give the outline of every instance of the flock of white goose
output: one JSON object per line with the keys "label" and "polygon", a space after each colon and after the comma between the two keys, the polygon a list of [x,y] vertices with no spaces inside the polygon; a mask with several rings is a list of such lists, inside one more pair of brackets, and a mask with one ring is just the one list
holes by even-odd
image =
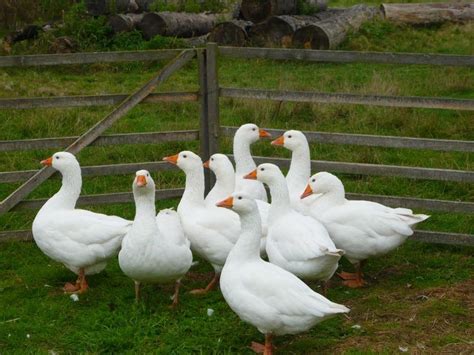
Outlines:
{"label": "flock of white goose", "polygon": [[[104,269],[108,259],[117,255],[121,270],[135,282],[135,296],[139,300],[141,283],[177,283],[172,306],[177,306],[180,281],[192,265],[193,253],[208,261],[215,269],[215,276],[207,286],[191,293],[206,293],[219,284],[225,300],[241,319],[255,326],[265,337],[265,345],[253,343],[252,348],[257,352],[272,353],[272,335],[293,334],[305,331],[326,318],[350,311],[347,307],[332,302],[309,287],[300,279],[326,281],[333,276],[343,255],[356,267],[356,273],[343,272],[338,274],[350,288],[364,286],[361,269],[362,261],[385,254],[401,245],[413,233],[412,226],[430,217],[402,208],[390,208],[374,202],[346,200],[343,183],[335,176],[324,171],[311,176],[309,145],[303,133],[295,130],[288,131],[271,143],[277,146],[282,146],[292,151],[291,165],[286,178],[275,164],[255,165],[249,146],[263,137],[270,137],[269,133],[253,124],[246,124],[237,129],[234,139],[235,170],[227,155],[215,154],[204,164],[199,156],[189,150],[162,159],[178,166],[186,175],[185,189],[177,210],[166,209],[155,214],[155,183],[147,170],[137,171],[132,185],[136,208],[134,221],[75,208],[82,184],[80,165],[73,154],[60,151],[40,163],[54,168],[62,174],[62,185],[59,191],[43,205],[32,224],[33,236],[39,248],[50,258],[61,263],[78,275],[77,281],[63,286],[66,293],[84,293],[88,288],[86,275],[97,273]],[[215,185],[205,198],[204,167],[211,169],[216,177]],[[271,200],[268,204],[264,184],[269,187]]]}

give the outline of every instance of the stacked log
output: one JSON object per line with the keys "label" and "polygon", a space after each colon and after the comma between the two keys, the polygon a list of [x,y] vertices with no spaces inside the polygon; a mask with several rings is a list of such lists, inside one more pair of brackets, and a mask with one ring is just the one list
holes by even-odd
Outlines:
{"label": "stacked log", "polygon": [[253,27],[253,23],[249,21],[239,20],[232,20],[230,21],[223,22],[214,27],[209,36],[209,40],[216,43],[220,45],[233,46],[243,46],[247,43],[249,30]]}
{"label": "stacked log", "polygon": [[418,4],[414,3],[412,4],[382,4],[381,9],[386,19],[398,23],[402,23],[418,25],[445,22],[449,21],[454,22],[464,22],[474,20],[474,3],[420,3]]}
{"label": "stacked log", "polygon": [[294,33],[292,41],[294,46],[299,48],[314,49],[334,49],[344,40],[349,32],[359,29],[362,24],[376,16],[378,12],[376,8],[364,5],[356,5],[341,12],[336,16],[332,16],[326,19],[307,26],[302,27]]}
{"label": "stacked log", "polygon": [[144,14],[129,13],[125,14],[121,14],[113,15],[109,17],[108,24],[112,29],[113,33],[128,32],[134,30],[138,25],[144,17]]}
{"label": "stacked log", "polygon": [[297,0],[242,0],[241,7],[241,13],[244,19],[255,23],[259,23],[264,21],[272,16],[290,14],[296,14],[297,10]]}
{"label": "stacked log", "polygon": [[269,19],[265,22],[254,27],[250,31],[249,35],[251,43],[256,46],[273,47],[282,47],[287,48],[292,46],[292,39],[295,31],[303,27],[311,25],[336,15],[343,10],[334,9],[318,13],[312,16],[292,16],[288,15],[274,16]]}
{"label": "stacked log", "polygon": [[144,38],[148,40],[157,35],[183,37],[185,38],[199,36],[209,33],[217,22],[218,18],[217,14],[207,14],[203,13],[199,14],[179,12],[160,12],[158,13],[152,12],[144,15],[137,27],[142,31]]}

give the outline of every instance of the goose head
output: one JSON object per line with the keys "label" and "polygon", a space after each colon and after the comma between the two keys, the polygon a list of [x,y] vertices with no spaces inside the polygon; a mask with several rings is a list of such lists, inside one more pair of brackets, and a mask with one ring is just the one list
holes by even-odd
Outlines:
{"label": "goose head", "polygon": [[255,200],[251,198],[247,195],[241,192],[235,192],[230,196],[226,199],[222,201],[217,203],[216,206],[231,209],[240,215],[256,212],[257,206]]}
{"label": "goose head", "polygon": [[259,164],[256,169],[244,176],[244,179],[257,180],[268,185],[275,181],[281,178],[285,179],[279,167],[274,164],[269,163]]}
{"label": "goose head", "polygon": [[301,200],[302,199],[309,196],[314,194],[319,195],[326,194],[335,191],[344,190],[343,184],[339,178],[332,174],[327,172],[320,172],[310,177],[308,184],[301,196]]}
{"label": "goose head", "polygon": [[249,145],[250,145],[256,142],[261,138],[271,137],[271,134],[264,130],[259,128],[258,126],[252,123],[248,123],[241,126],[239,128],[236,132],[234,137],[234,141],[238,140]]}
{"label": "goose head", "polygon": [[308,144],[306,137],[301,131],[294,130],[287,131],[281,136],[271,142],[272,145],[277,146],[282,146],[286,148],[291,151],[295,151],[301,147],[305,148]]}
{"label": "goose head", "polygon": [[144,194],[148,194],[155,191],[155,184],[150,174],[147,170],[140,170],[136,172],[136,173],[132,186],[134,194],[142,195]]}
{"label": "goose head", "polygon": [[163,160],[178,166],[182,171],[187,172],[192,171],[198,169],[202,169],[203,164],[201,158],[196,154],[190,151],[182,151],[177,154],[172,156],[164,157]]}
{"label": "goose head", "polygon": [[203,166],[210,169],[210,170],[214,172],[216,176],[221,176],[229,172],[233,173],[233,166],[231,162],[227,156],[223,154],[218,153],[212,155],[209,160],[204,163]]}
{"label": "goose head", "polygon": [[40,162],[42,165],[52,167],[54,168],[62,173],[69,170],[80,168],[79,163],[74,155],[70,153],[66,152],[56,152],[50,157]]}

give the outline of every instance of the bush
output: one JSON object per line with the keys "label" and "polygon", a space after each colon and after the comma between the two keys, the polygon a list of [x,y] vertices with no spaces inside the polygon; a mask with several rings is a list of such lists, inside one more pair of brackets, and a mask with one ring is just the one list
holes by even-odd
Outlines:
{"label": "bush", "polygon": [[107,24],[106,18],[102,16],[98,17],[93,17],[87,14],[84,3],[75,4],[65,15],[64,20],[64,27],[59,31],[58,36],[64,35],[72,37],[77,41],[81,50],[96,49],[100,50],[107,49],[111,43],[112,35],[111,29]]}

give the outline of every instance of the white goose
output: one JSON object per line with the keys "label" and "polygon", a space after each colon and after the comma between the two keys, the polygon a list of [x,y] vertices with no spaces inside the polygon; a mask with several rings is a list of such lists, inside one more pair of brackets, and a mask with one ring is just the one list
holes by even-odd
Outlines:
{"label": "white goose", "polygon": [[[155,183],[147,170],[136,171],[136,176],[132,185],[136,208],[136,212],[132,227],[124,237],[118,259],[121,270],[135,282],[135,292],[136,302],[140,297],[140,286],[141,282],[152,283],[162,283],[175,282],[175,291],[172,306],[177,306],[181,279],[190,268],[192,261],[192,254],[187,240],[180,231],[180,227],[176,222],[176,217],[169,210],[161,211],[159,215],[155,217]],[[171,229],[170,233],[160,230],[158,225],[159,221],[163,225]]]}
{"label": "white goose", "polygon": [[362,276],[362,262],[371,257],[383,255],[400,246],[413,233],[412,226],[430,217],[423,214],[414,214],[410,209],[400,208],[390,208],[380,204],[368,201],[348,201],[345,197],[345,191],[342,182],[335,176],[326,172],[320,172],[311,177],[308,185],[301,198],[314,194],[317,198],[311,207],[311,214],[323,223],[327,229],[336,246],[345,250],[347,259],[356,266],[356,274],[343,272],[339,274],[344,280],[345,284],[350,287],[362,287],[365,283]]}
{"label": "white goose", "polygon": [[[204,163],[204,167],[208,168],[213,171],[216,177],[216,183],[206,197],[205,201],[207,206],[215,206],[215,204],[233,193],[235,189],[235,173],[234,168],[230,160],[226,155],[217,153],[211,156],[209,160]],[[261,254],[265,255],[265,249],[266,237],[268,229],[268,225],[267,223],[270,204],[261,200],[256,200],[257,205],[262,221],[262,233]]]}
{"label": "white goose", "polygon": [[267,202],[267,194],[263,184],[257,181],[244,180],[243,176],[257,167],[251,154],[250,145],[256,142],[263,137],[272,137],[267,131],[260,129],[257,125],[249,123],[241,126],[236,132],[234,136],[233,147],[233,151],[236,167],[236,174],[235,191],[242,191],[257,199]]}
{"label": "white goose", "polygon": [[268,229],[266,249],[270,262],[275,264],[303,279],[328,281],[337,269],[340,257],[344,254],[343,250],[337,249],[323,225],[312,217],[303,215],[295,210],[290,206],[289,194],[285,179],[281,171],[275,164],[260,164],[254,171],[245,176],[246,179],[256,179],[269,186],[272,199],[268,220]]}
{"label": "white goose", "polygon": [[220,272],[230,251],[237,240],[240,232],[240,223],[238,215],[231,211],[222,209],[215,206],[206,206],[204,199],[204,179],[203,164],[201,158],[193,152],[187,151],[183,151],[176,155],[163,158],[164,160],[176,165],[185,172],[186,176],[185,190],[178,207],[178,211],[185,233],[191,244],[191,249],[200,256],[211,263],[215,271],[215,275],[211,282],[203,289],[194,290],[191,292],[195,294],[202,293],[206,293],[212,289],[218,284]]}
{"label": "white goose", "polygon": [[272,353],[272,337],[275,335],[294,334],[306,331],[318,323],[337,314],[350,312],[348,308],[342,305],[332,302],[314,291],[303,282],[291,273],[271,263],[262,260],[259,254],[259,245],[261,234],[260,218],[255,202],[240,192],[236,192],[232,196],[218,204],[218,206],[231,208],[240,215],[242,230],[239,239],[229,254],[223,269],[220,283],[223,296],[230,307],[242,320],[255,326],[259,331],[265,335],[265,345],[252,342],[252,349],[257,352]]}
{"label": "white goose", "polygon": [[132,222],[119,217],[106,215],[75,208],[76,203],[81,191],[82,182],[80,166],[74,155],[67,152],[57,152],[51,157],[41,162],[44,166],[51,166],[62,174],[62,185],[60,190],[43,205],[34,219],[32,227],[33,236],[38,247],[49,257],[54,260],[62,263],[69,269],[78,275],[78,280],[73,284],[67,282],[63,289],[69,293],[83,293],[89,288],[85,276],[100,272],[105,268],[107,260],[118,253],[123,238],[131,226]]}
{"label": "white goose", "polygon": [[308,214],[308,209],[314,199],[312,197],[302,200],[300,197],[304,190],[311,175],[311,164],[310,151],[307,139],[301,131],[294,130],[287,131],[281,136],[271,142],[272,145],[285,147],[292,152],[290,167],[286,176],[286,180],[289,191],[291,203],[292,207],[301,213]]}

